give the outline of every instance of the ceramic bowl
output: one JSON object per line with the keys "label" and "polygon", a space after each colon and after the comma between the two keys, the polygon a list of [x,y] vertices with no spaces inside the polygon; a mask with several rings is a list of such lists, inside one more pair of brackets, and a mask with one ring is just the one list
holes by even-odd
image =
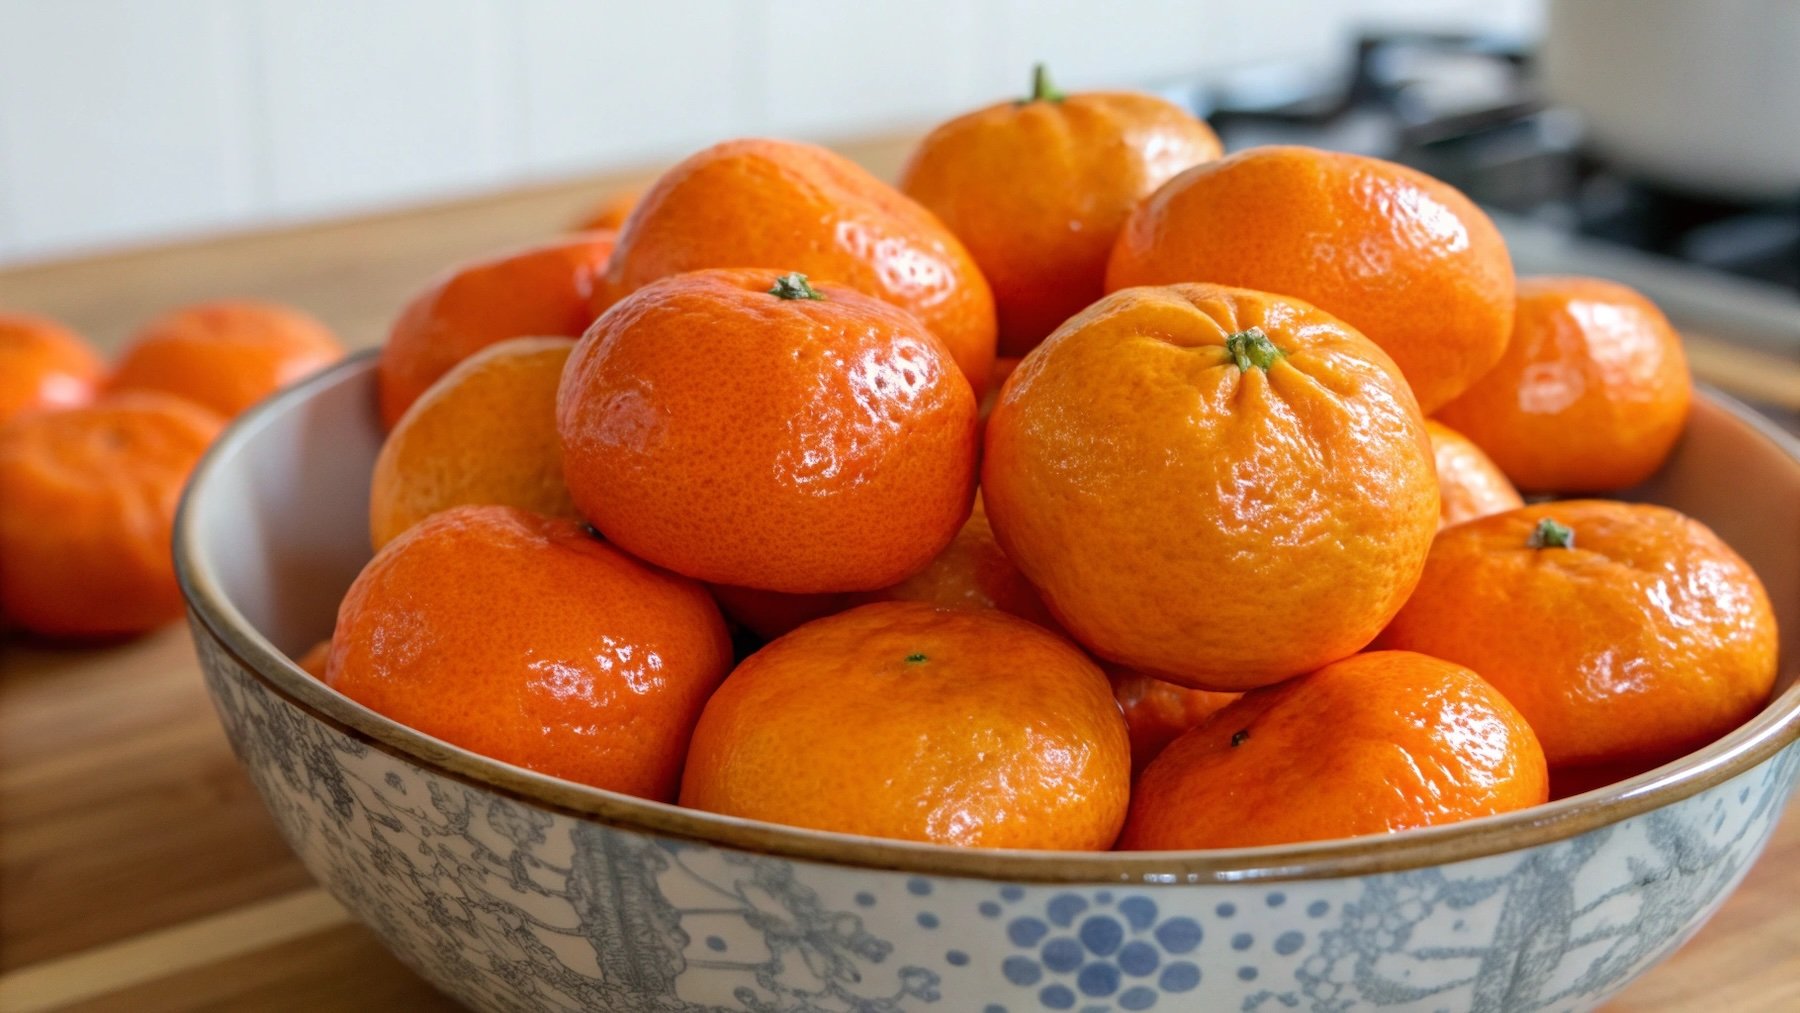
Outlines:
{"label": "ceramic bowl", "polygon": [[338,598],[367,558],[366,491],[379,440],[371,359],[363,355],[274,398],[231,428],[196,473],[178,523],[177,555],[207,685],[231,742],[286,838],[312,874],[419,974],[467,1005],[482,1010],[829,1011],[1247,1010],[1573,1010],[1596,1004],[1685,941],[1738,883],[1765,844],[1800,772],[1800,447],[1749,411],[1717,395],[1701,397],[1675,459],[1640,495],[1697,515],[1745,555],[1766,580],[1786,633],[1779,695],[1757,718],[1704,750],[1632,780],[1525,812],[1381,837],[1233,851],[1108,854],[965,851],[800,830],[698,813],[567,783],[484,758],[397,725],[324,687],[286,659],[328,634]]}

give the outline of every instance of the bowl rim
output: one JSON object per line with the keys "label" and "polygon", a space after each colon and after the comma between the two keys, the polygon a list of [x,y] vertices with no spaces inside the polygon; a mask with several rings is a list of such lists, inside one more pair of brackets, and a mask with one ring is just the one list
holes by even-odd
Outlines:
{"label": "bowl rim", "polygon": [[[1800,682],[1770,701],[1754,718],[1700,750],[1623,781],[1521,811],[1383,835],[1264,847],[1190,851],[1090,852],[966,849],[784,826],[693,810],[563,780],[485,757],[406,727],[343,696],[299,668],[250,624],[224,593],[202,548],[201,503],[216,476],[252,438],[291,406],[374,366],[377,349],[355,354],[295,384],[239,417],[203,456],[184,492],[174,524],[174,560],[196,639],[203,633],[270,692],[339,733],[425,770],[547,810],[625,830],[801,861],[914,874],[1037,883],[1166,885],[1329,879],[1406,871],[1555,843],[1676,802],[1745,773],[1800,740]],[[1695,400],[1709,400],[1800,467],[1800,442],[1740,402],[1701,384]]]}

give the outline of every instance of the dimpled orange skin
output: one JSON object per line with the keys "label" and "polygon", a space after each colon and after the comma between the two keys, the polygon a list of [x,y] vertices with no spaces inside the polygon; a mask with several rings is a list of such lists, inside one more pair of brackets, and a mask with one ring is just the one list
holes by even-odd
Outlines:
{"label": "dimpled orange skin", "polygon": [[[1706,527],[1668,508],[1611,501],[1573,500],[1535,505],[1450,527],[1437,537],[1415,596],[1379,639],[1380,646],[1421,651],[1477,669],[1531,720],[1553,768],[1661,763],[1703,745],[1757,713],[1771,692],[1776,672],[1777,631],[1769,600],[1753,570]],[[1545,517],[1573,529],[1573,548],[1531,548],[1531,535]]]}
{"label": "dimpled orange skin", "polygon": [[344,349],[330,330],[313,318],[289,307],[248,301],[220,301],[181,308],[149,323],[126,346],[107,384],[110,391],[153,390],[184,397],[230,419],[282,387],[343,358]]}
{"label": "dimpled orange skin", "polygon": [[609,310],[578,344],[565,370],[557,402],[566,481],[578,508],[608,539],[646,560],[712,583],[803,593],[879,589],[919,571],[950,542],[969,514],[975,481],[978,423],[974,395],[938,340],[907,312],[843,286],[819,284],[820,300],[772,295],[777,271],[738,269],[694,272],[654,282]]}
{"label": "dimpled orange skin", "polygon": [[893,602],[868,605],[808,624],[768,645],[738,666],[707,704],[694,733],[682,780],[682,806],[806,828],[968,847],[1095,850],[1110,847],[1125,815],[1129,789],[1129,750],[1126,729],[1103,674],[1077,648],[1039,627],[999,612],[936,608],[921,603]]}
{"label": "dimpled orange skin", "polygon": [[1477,446],[1465,436],[1434,420],[1426,420],[1426,428],[1431,440],[1439,484],[1441,526],[1447,526],[1486,515],[1518,508],[1524,504],[1521,496],[1497,465]]}
{"label": "dimpled orange skin", "polygon": [[561,447],[555,421],[555,401],[562,370],[575,341],[564,338],[518,338],[490,346],[458,364],[413,404],[388,436],[378,456],[371,481],[371,543],[377,550],[417,521],[449,507],[470,504],[506,505],[573,520],[580,520],[562,476]]}
{"label": "dimpled orange skin", "polygon": [[22,314],[0,313],[0,424],[31,410],[77,407],[91,401],[105,365],[78,334],[48,318]]}
{"label": "dimpled orange skin", "polygon": [[1513,338],[1501,362],[1460,397],[1441,408],[1441,418],[1479,444],[1519,487],[1536,492],[1591,493],[1629,488],[1649,478],[1667,458],[1684,427],[1692,397],[1692,383],[1679,336],[1654,304],[1628,287],[1599,279],[1562,277],[1520,278]]}
{"label": "dimpled orange skin", "polygon": [[[998,541],[1070,634],[1103,659],[1193,688],[1236,692],[1287,678],[1355,653],[1378,633],[1412,590],[1438,522],[1437,487],[1423,419],[1389,358],[1349,326],[1298,300],[1221,286],[1182,285],[1118,291],[1071,320],[1026,358],[1007,384],[987,423],[982,493]],[[1286,355],[1242,371],[1226,347],[1228,336],[1257,327]]]}
{"label": "dimpled orange skin", "polygon": [[185,399],[149,391],[111,395],[91,406],[25,415],[0,429],[0,610],[17,626],[55,638],[111,638],[145,633],[181,617],[183,606],[172,563],[171,533],[178,500],[189,473],[224,424],[220,416]]}
{"label": "dimpled orange skin", "polygon": [[1190,689],[1135,672],[1114,671],[1107,673],[1128,726],[1134,775],[1139,773],[1175,739],[1239,698],[1240,694]]}
{"label": "dimpled orange skin", "polygon": [[645,194],[619,234],[618,252],[607,268],[598,306],[601,310],[652,281],[688,270],[750,266],[802,272],[815,281],[841,283],[910,311],[941,339],[977,393],[986,385],[995,352],[995,312],[990,287],[964,247],[929,211],[850,161],[821,147],[785,141],[747,139],[725,142],[699,152],[668,171]]}
{"label": "dimpled orange skin", "polygon": [[340,606],[325,682],[351,698],[413,729],[492,758],[581,783],[665,802],[673,797],[691,729],[703,704],[732,663],[727,631],[711,599],[699,584],[650,567],[589,535],[575,523],[501,506],[464,506],[440,513],[413,527],[376,554],[351,587]]}
{"label": "dimpled orange skin", "polygon": [[1001,354],[1022,356],[1063,322],[1102,295],[1107,262],[1114,241],[1134,206],[1173,176],[1194,165],[1220,157],[1222,148],[1213,130],[1180,107],[1146,93],[1077,93],[1055,100],[1007,101],[958,117],[934,129],[914,151],[900,178],[900,189],[938,215],[969,250],[993,289]]}
{"label": "dimpled orange skin", "polygon": [[614,248],[616,234],[610,231],[580,233],[452,268],[429,283],[409,302],[393,325],[378,364],[379,407],[383,425],[391,430],[406,409],[450,368],[481,349],[498,342],[522,336],[580,337],[598,314],[591,305],[598,278]]}
{"label": "dimpled orange skin", "polygon": [[1204,282],[1243,286],[1301,298],[1348,322],[1385,350],[1400,367],[1427,415],[1462,392],[1499,360],[1513,327],[1514,274],[1504,241],[1490,219],[1460,192],[1411,168],[1367,157],[1300,147],[1256,147],[1194,168],[1171,180],[1138,207],[1121,232],[1110,259],[1106,284],[1109,291],[1135,285]]}
{"label": "dimpled orange skin", "polygon": [[1467,668],[1411,652],[1388,651],[1360,654],[1274,687],[1253,691],[1177,739],[1145,770],[1135,787],[1131,812],[1118,846],[1124,850],[1209,849],[1266,846],[1394,832],[1518,810],[1548,801],[1548,776],[1542,749],[1522,715],[1500,693]]}

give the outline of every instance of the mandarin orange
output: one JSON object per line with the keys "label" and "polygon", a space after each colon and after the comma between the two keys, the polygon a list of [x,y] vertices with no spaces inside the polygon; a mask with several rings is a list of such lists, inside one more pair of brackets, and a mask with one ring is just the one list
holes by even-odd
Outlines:
{"label": "mandarin orange", "polygon": [[998,103],[938,125],[915,149],[901,174],[900,189],[936,214],[966,246],[993,289],[1001,354],[1022,356],[1068,318],[1103,295],[1107,261],[1116,237],[1136,205],[1170,178],[1196,164],[1218,158],[1222,149],[1213,130],[1186,110],[1163,99],[1137,92],[1062,93],[1053,88],[1040,64],[1028,99]]}
{"label": "mandarin orange", "polygon": [[316,643],[294,660],[295,665],[315,678],[324,681],[328,667],[331,648],[331,643],[328,639]]}
{"label": "mandarin orange", "polygon": [[1175,739],[1239,698],[1241,694],[1191,689],[1135,672],[1124,670],[1108,671],[1115,697],[1125,718],[1129,733],[1134,774],[1140,772]]}
{"label": "mandarin orange", "polygon": [[1497,465],[1472,441],[1458,432],[1434,420],[1427,419],[1426,428],[1431,440],[1439,484],[1441,525],[1446,526],[1481,516],[1518,508],[1524,504],[1521,496]]}
{"label": "mandarin orange", "polygon": [[181,308],[151,322],[136,334],[124,350],[107,384],[110,391],[149,390],[182,396],[229,419],[286,385],[342,358],[345,350],[331,331],[315,319],[293,308],[267,303],[239,300],[199,304]]}
{"label": "mandarin orange", "polygon": [[28,411],[81,406],[91,401],[105,368],[101,360],[80,336],[52,319],[24,314],[0,313],[0,424]]}
{"label": "mandarin orange", "polygon": [[1135,285],[1204,282],[1247,287],[1301,298],[1351,324],[1393,357],[1427,415],[1460,394],[1499,361],[1512,331],[1514,275],[1505,243],[1492,221],[1460,192],[1413,169],[1370,157],[1299,147],[1256,147],[1188,170],[1155,191],[1129,218],[1110,257],[1106,284],[1109,291]]}
{"label": "mandarin orange", "polygon": [[1038,593],[1001,549],[991,529],[981,496],[977,492],[970,515],[951,543],[921,570],[898,583],[879,590],[850,595],[849,603],[881,601],[918,601],[946,608],[996,609],[1052,630],[1059,629]]}
{"label": "mandarin orange", "polygon": [[529,336],[579,337],[597,316],[591,305],[599,276],[613,250],[615,234],[605,230],[581,233],[456,266],[431,281],[410,300],[392,327],[378,365],[379,406],[383,424],[391,429],[409,406],[454,365],[483,348],[503,340]]}
{"label": "mandarin orange", "polygon": [[716,584],[712,591],[726,615],[765,640],[780,636],[803,624],[860,604],[882,601],[918,601],[946,608],[998,609],[1056,631],[1056,624],[1037,592],[999,548],[978,492],[970,516],[948,546],[921,570],[901,582],[876,591],[849,593],[789,594]]}
{"label": "mandarin orange", "polygon": [[1300,300],[1220,286],[1179,285],[1118,291],[1072,319],[1029,355],[1009,380],[987,423],[982,493],[998,541],[1071,635],[1104,659],[1193,688],[1235,691],[1279,681],[1357,652],[1377,634],[1411,593],[1438,522],[1438,496],[1429,444],[1417,406],[1388,356],[1352,328]]}
{"label": "mandarin orange", "polygon": [[723,621],[703,586],[644,564],[588,534],[576,523],[502,506],[462,506],[436,514],[391,541],[366,566],[341,602],[325,682],[352,699],[425,734],[489,757],[573,781],[651,799],[672,799],[693,724],[707,698],[731,665],[731,647]]}
{"label": "mandarin orange", "polygon": [[1382,647],[1421,651],[1474,668],[1513,702],[1533,725],[1553,768],[1660,763],[1703,745],[1750,717],[1767,701],[1776,673],[1777,631],[1768,596],[1751,568],[1704,525],[1665,507],[1598,500],[1572,500],[1534,505],[1448,527],[1436,538],[1416,593],[1378,641]]}
{"label": "mandarin orange", "polygon": [[582,231],[615,230],[620,229],[643,196],[644,187],[628,187],[614,191],[589,211],[577,228]]}
{"label": "mandarin orange", "polygon": [[708,702],[695,730],[682,779],[681,804],[698,809],[801,827],[968,847],[1097,850],[1110,846],[1125,814],[1129,789],[1129,748],[1124,723],[1101,670],[1065,640],[1030,623],[993,611],[941,609],[913,601],[870,604],[808,624],[764,647],[737,667]]}
{"label": "mandarin orange", "polygon": [[883,588],[920,570],[950,542],[968,515],[975,483],[978,423],[974,396],[941,342],[909,313],[845,286],[809,283],[804,276],[757,269],[703,270],[672,276],[638,290],[598,319],[569,359],[557,400],[565,477],[577,507],[608,539],[644,559],[708,582],[787,592],[832,592]]}
{"label": "mandarin orange", "polygon": [[844,592],[804,593],[787,593],[720,584],[709,585],[721,610],[729,619],[762,640],[771,640],[814,620],[843,611],[851,605],[851,594]]}
{"label": "mandarin orange", "polygon": [[142,634],[179,618],[184,610],[171,553],[172,527],[180,494],[193,467],[224,424],[218,415],[183,398],[157,392],[139,391],[111,395],[88,407],[29,413],[0,428],[0,611],[25,630],[60,638],[106,638]]}
{"label": "mandarin orange", "polygon": [[376,550],[419,520],[453,506],[479,503],[512,506],[550,516],[579,519],[562,476],[561,448],[555,420],[556,395],[563,368],[575,342],[566,338],[517,338],[491,345],[457,364],[413,403],[387,437],[376,460],[371,486],[370,532]]}
{"label": "mandarin orange", "polygon": [[964,247],[929,211],[843,157],[817,146],[782,141],[746,139],[724,142],[697,153],[668,171],[646,192],[619,235],[618,252],[607,267],[599,308],[603,309],[658,278],[703,268],[760,267],[805,273],[817,281],[840,283],[914,313],[942,342],[977,392],[986,385],[995,350],[995,318],[991,289]]}
{"label": "mandarin orange", "polygon": [[1692,384],[1679,336],[1654,304],[1627,286],[1592,278],[1536,277],[1520,279],[1513,337],[1501,362],[1465,393],[1441,409],[1440,417],[1474,440],[1519,487],[1538,492],[1589,493],[1625,489],[1648,479],[1669,455],[1684,426],[1692,396]]}
{"label": "mandarin orange", "polygon": [[1136,784],[1130,815],[1118,845],[1127,850],[1159,850],[1252,847],[1376,834],[1443,824],[1522,809],[1548,800],[1548,779],[1544,753],[1524,717],[1497,690],[1467,668],[1412,652],[1384,651],[1356,655],[1280,685],[1253,691],[1174,741],[1149,765]]}

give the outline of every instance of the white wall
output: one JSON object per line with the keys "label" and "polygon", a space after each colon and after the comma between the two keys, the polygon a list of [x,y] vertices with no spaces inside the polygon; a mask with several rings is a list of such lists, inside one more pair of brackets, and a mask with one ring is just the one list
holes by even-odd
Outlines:
{"label": "white wall", "polygon": [[915,126],[1020,90],[1032,60],[1047,58],[1064,86],[1140,85],[1274,59],[1341,60],[1348,30],[1371,19],[1431,25],[1530,28],[1542,0],[956,0],[240,0],[0,0],[0,261],[27,261],[203,233],[348,213],[667,159],[725,136],[761,133],[824,139]]}

